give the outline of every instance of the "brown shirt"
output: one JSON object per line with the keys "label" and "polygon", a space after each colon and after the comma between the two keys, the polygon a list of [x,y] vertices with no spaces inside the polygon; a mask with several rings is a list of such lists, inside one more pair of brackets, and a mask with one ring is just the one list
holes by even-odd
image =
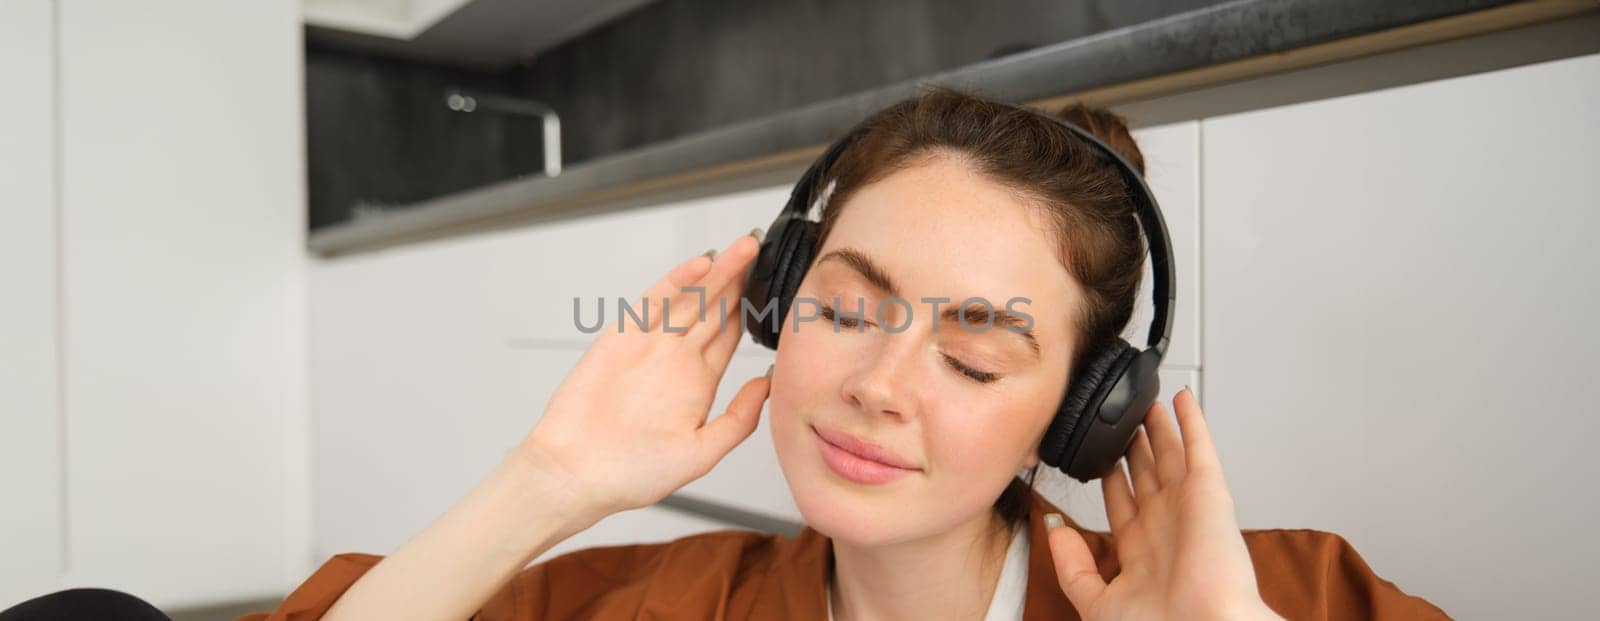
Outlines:
{"label": "brown shirt", "polygon": [[[828,619],[825,588],[832,554],[829,538],[808,527],[796,538],[730,530],[698,534],[663,543],[598,547],[569,552],[523,569],[471,618],[477,621],[549,621],[575,619],[607,621],[639,619],[663,620]],[[1439,608],[1378,577],[1344,538],[1318,530],[1243,530],[1264,601],[1286,619],[1447,619]],[[237,621],[307,621],[320,618],[343,593],[382,557],[348,552],[331,557],[272,612],[247,614]],[[1042,520],[1044,514],[1062,511],[1035,491],[1029,517],[1029,573],[1024,606],[1024,621],[1077,621],[1079,617],[1059,587]],[[1110,534],[1088,531],[1069,521],[1068,525],[1082,532],[1097,560],[1101,574],[1109,580],[1120,570]]]}

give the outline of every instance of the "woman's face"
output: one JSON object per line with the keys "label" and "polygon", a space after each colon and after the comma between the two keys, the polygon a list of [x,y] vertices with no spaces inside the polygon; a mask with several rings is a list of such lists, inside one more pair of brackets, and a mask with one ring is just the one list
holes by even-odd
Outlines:
{"label": "woman's face", "polygon": [[[946,531],[986,513],[1017,471],[1037,463],[1037,446],[1061,397],[1068,373],[1072,323],[1082,294],[1058,259],[1041,210],[1008,188],[982,176],[956,157],[938,154],[859,189],[848,200],[800,287],[781,336],[770,397],[770,429],[783,472],[806,522],[829,536],[865,545],[897,543]],[[845,434],[895,454],[911,468],[887,469],[845,455],[823,440]],[[1020,325],[1004,327],[999,318],[986,329],[980,303],[962,319],[940,317],[973,296],[987,300],[997,313],[1009,309]],[[845,313],[865,313],[858,328]],[[909,304],[882,303],[894,295]]]}

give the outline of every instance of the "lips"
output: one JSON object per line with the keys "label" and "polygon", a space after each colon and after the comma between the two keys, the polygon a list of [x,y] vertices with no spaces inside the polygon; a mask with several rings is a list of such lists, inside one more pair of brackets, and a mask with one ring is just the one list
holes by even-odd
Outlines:
{"label": "lips", "polygon": [[918,466],[887,449],[872,443],[862,440],[844,432],[827,428],[814,426],[815,433],[826,442],[845,451],[863,459],[889,466],[909,470],[921,470]]}

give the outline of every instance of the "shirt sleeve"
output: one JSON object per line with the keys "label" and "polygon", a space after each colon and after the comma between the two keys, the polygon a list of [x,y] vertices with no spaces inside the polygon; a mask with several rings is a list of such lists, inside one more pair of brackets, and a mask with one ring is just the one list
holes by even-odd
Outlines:
{"label": "shirt sleeve", "polygon": [[[619,581],[626,581],[630,563],[648,564],[649,555],[639,553],[647,546],[621,546],[573,551],[522,569],[471,616],[471,621],[558,621],[593,618],[598,614],[613,615],[615,609],[626,609],[632,603],[620,596],[637,589],[625,588],[612,592]],[[330,558],[271,612],[256,612],[239,617],[236,621],[311,621],[322,618],[339,598],[358,580],[381,560],[383,556],[361,553],[343,553]]]}
{"label": "shirt sleeve", "polygon": [[[521,569],[471,616],[471,621],[566,621],[576,619],[632,619],[652,604],[652,597],[677,602],[694,584],[688,577],[714,575],[716,566],[703,550],[714,549],[691,538],[668,544],[639,544],[588,548],[572,551]],[[257,612],[238,617],[237,621],[311,621],[322,618],[338,599],[383,556],[347,552],[330,558],[271,612]],[[672,568],[662,565],[665,557],[676,556],[680,562]],[[720,584],[699,591],[726,593]]]}
{"label": "shirt sleeve", "polygon": [[1443,611],[1422,598],[1405,593],[1395,584],[1379,577],[1346,539],[1335,534],[1311,530],[1245,531],[1244,536],[1251,555],[1262,597],[1274,611],[1290,620],[1399,619],[1449,619]]}
{"label": "shirt sleeve", "polygon": [[357,553],[346,553],[333,556],[300,585],[273,611],[252,613],[241,616],[235,621],[309,621],[322,617],[351,585],[381,560],[382,556]]}

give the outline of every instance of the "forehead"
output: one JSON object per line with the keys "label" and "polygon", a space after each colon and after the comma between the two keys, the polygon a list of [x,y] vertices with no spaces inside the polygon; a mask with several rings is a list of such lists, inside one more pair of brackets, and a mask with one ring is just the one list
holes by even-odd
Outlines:
{"label": "forehead", "polygon": [[968,296],[981,296],[1000,308],[1012,297],[1026,297],[1032,302],[1023,308],[1032,314],[1042,330],[1059,332],[1048,318],[1062,318],[1062,327],[1079,300],[1078,289],[1056,256],[1056,240],[1046,227],[1048,220],[1041,207],[1018,192],[980,174],[958,158],[935,155],[858,189],[850,196],[817,256],[836,248],[849,247],[863,251],[886,268],[904,290],[900,294],[914,302],[920,297],[948,297],[955,303]]}

